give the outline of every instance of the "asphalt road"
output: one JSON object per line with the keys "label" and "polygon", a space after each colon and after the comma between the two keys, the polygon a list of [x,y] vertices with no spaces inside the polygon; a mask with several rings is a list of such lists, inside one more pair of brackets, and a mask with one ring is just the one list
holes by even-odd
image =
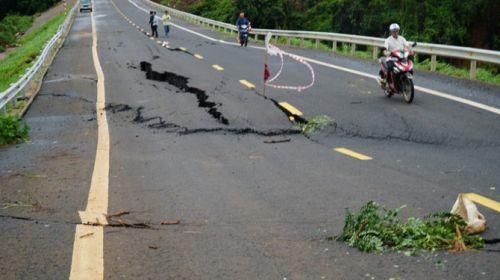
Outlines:
{"label": "asphalt road", "polygon": [[[263,98],[261,87],[264,51],[252,48],[243,48],[212,41],[173,26],[168,39],[160,29],[160,40],[169,42],[170,49],[148,38],[129,23],[126,18],[146,29],[149,15],[125,0],[95,0],[94,10],[100,63],[105,76],[106,110],[110,141],[108,213],[131,212],[119,218],[128,224],[146,224],[154,228],[104,227],[104,279],[498,279],[499,244],[487,245],[484,250],[461,253],[433,252],[409,258],[402,253],[366,254],[327,238],[341,233],[346,208],[353,210],[372,200],[392,208],[407,204],[405,215],[423,216],[432,211],[449,211],[459,192],[472,192],[500,201],[500,116],[468,105],[418,92],[414,104],[406,105],[400,97],[385,98],[373,79],[313,64],[317,83],[302,93],[271,88]],[[92,30],[90,14],[79,14],[69,36],[45,78],[41,91],[25,118],[32,130],[30,142],[0,149],[0,228],[0,273],[2,279],[66,279],[70,275],[75,238],[75,228],[81,221],[77,212],[85,209],[95,160],[98,129],[96,118],[96,75],[92,58]],[[496,107],[500,104],[500,87],[427,73],[416,72],[416,84]],[[305,120],[321,114],[333,117],[337,125],[309,138],[298,133],[286,114],[275,102],[287,102],[303,112]],[[322,52],[289,48],[289,52],[376,75],[377,64]],[[301,84],[308,82],[307,69],[288,60],[280,83]],[[482,235],[488,239],[499,238],[500,223],[497,212],[478,206],[488,221],[488,230]],[[230,41],[231,37],[174,19],[174,23],[209,37]],[[364,161],[335,152],[339,146],[374,158]],[[256,85],[256,90],[249,89],[239,82],[244,79]],[[270,62],[271,71],[275,72],[280,62],[273,57]],[[268,144],[263,141],[282,139],[290,142]],[[163,222],[181,220],[179,225],[159,225]],[[134,0],[141,8],[150,9],[145,2]],[[4,207],[16,201],[28,206]],[[213,69],[214,64],[224,67],[223,72]]]}

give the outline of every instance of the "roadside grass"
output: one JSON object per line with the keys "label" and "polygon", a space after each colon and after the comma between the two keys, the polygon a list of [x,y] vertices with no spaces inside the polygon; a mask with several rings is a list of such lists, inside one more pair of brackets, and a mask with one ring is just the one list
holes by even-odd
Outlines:
{"label": "roadside grass", "polygon": [[[436,72],[442,73],[448,75],[455,77],[464,78],[469,78],[469,70],[464,68],[459,68],[444,62],[437,61],[436,66]],[[485,68],[481,68],[477,68],[476,78],[477,80],[495,84],[500,84],[500,73],[494,73],[495,70],[493,69],[490,70]],[[430,71],[431,67],[431,63],[429,59],[426,59],[422,61],[415,63],[416,70],[423,70]]]}
{"label": "roadside grass", "polygon": [[419,251],[423,250],[432,251],[438,250],[461,251],[472,249],[481,249],[484,245],[484,239],[480,236],[468,234],[466,230],[466,223],[461,217],[447,212],[433,213],[421,219],[417,218],[409,218],[405,221],[401,221],[398,217],[399,211],[405,206],[392,210],[388,210],[376,203],[371,201],[361,207],[359,213],[352,213],[347,210],[343,231],[341,235],[334,239],[345,242],[349,246],[354,247],[364,252],[383,252],[387,250],[392,250],[405,251],[405,255],[413,255]]}
{"label": "roadside grass", "polygon": [[0,52],[3,52],[8,47],[14,46],[18,37],[31,27],[33,23],[34,17],[32,16],[8,15],[0,21]]}
{"label": "roadside grass", "polygon": [[16,116],[0,116],[0,147],[5,145],[16,144],[25,141],[29,140],[29,126],[26,124],[22,124],[20,118]]}
{"label": "roadside grass", "polygon": [[6,90],[10,84],[16,82],[25,72],[40,53],[44,45],[57,31],[59,26],[65,20],[65,14],[61,13],[50,20],[38,28],[34,30],[17,41],[19,47],[8,53],[5,58],[1,60],[0,67],[0,92]]}

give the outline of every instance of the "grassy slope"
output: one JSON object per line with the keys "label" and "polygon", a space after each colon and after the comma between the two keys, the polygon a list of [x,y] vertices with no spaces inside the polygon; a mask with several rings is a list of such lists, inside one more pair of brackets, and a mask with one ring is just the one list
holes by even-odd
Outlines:
{"label": "grassy slope", "polygon": [[45,43],[56,33],[59,26],[65,19],[64,13],[62,13],[50,20],[38,28],[21,38],[18,42],[20,46],[9,53],[7,55],[0,63],[0,92],[6,90],[10,84],[15,82],[25,73],[26,69],[30,67],[32,63],[42,50]]}

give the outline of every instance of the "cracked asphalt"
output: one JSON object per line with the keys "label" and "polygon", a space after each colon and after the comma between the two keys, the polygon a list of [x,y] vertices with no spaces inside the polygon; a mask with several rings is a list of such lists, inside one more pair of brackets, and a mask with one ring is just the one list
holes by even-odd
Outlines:
{"label": "cracked asphalt", "polygon": [[[370,199],[390,207],[408,206],[404,215],[421,217],[432,211],[449,211],[459,192],[473,192],[500,201],[500,116],[451,101],[417,92],[414,103],[407,106],[399,96],[387,99],[373,80],[336,70],[313,65],[317,81],[314,87],[304,92],[269,90],[266,97],[260,94],[263,51],[215,43],[174,27],[168,39],[170,50],[146,37],[124,19],[117,9],[137,24],[147,28],[148,16],[126,0],[102,0],[96,0],[94,6],[98,40],[98,52],[106,80],[106,107],[110,136],[109,213],[129,212],[104,230],[104,279],[498,279],[499,244],[488,244],[484,250],[461,253],[435,252],[407,258],[403,253],[366,254],[327,238],[341,233],[346,208],[356,210]],[[67,279],[70,273],[76,225],[81,223],[78,212],[86,207],[97,144],[96,99],[96,75],[92,59],[92,32],[90,14],[78,15],[67,39],[46,76],[40,92],[24,119],[31,127],[30,142],[0,149],[0,271],[1,279]],[[500,105],[500,87],[426,73],[416,72],[416,84],[495,106]],[[336,125],[314,135],[304,136],[289,120],[290,114],[277,104],[285,100],[304,113],[302,120],[325,114],[336,120]],[[289,48],[291,52],[327,62],[376,74],[376,64],[317,51]],[[498,212],[479,206],[488,221],[488,230],[482,235],[488,239],[500,238]],[[288,60],[281,82],[294,84],[303,81],[306,70]],[[336,147],[344,147],[374,158],[368,162],[333,152]],[[215,38],[228,37],[175,19],[174,23]],[[239,83],[243,79],[253,82],[258,89],[248,89]],[[273,58],[270,62],[271,71],[276,71],[279,64]],[[178,221],[178,225],[159,225],[164,221]],[[221,65],[225,71],[214,71],[213,64]],[[147,3],[133,0],[147,9]]]}

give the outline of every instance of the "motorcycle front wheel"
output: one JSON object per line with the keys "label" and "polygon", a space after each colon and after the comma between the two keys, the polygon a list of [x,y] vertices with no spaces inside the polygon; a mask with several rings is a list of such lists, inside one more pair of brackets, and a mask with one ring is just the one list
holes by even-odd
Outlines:
{"label": "motorcycle front wheel", "polygon": [[408,78],[409,77],[404,77],[404,79],[402,82],[403,89],[402,91],[405,102],[409,104],[412,103],[414,96],[414,87],[413,80]]}

